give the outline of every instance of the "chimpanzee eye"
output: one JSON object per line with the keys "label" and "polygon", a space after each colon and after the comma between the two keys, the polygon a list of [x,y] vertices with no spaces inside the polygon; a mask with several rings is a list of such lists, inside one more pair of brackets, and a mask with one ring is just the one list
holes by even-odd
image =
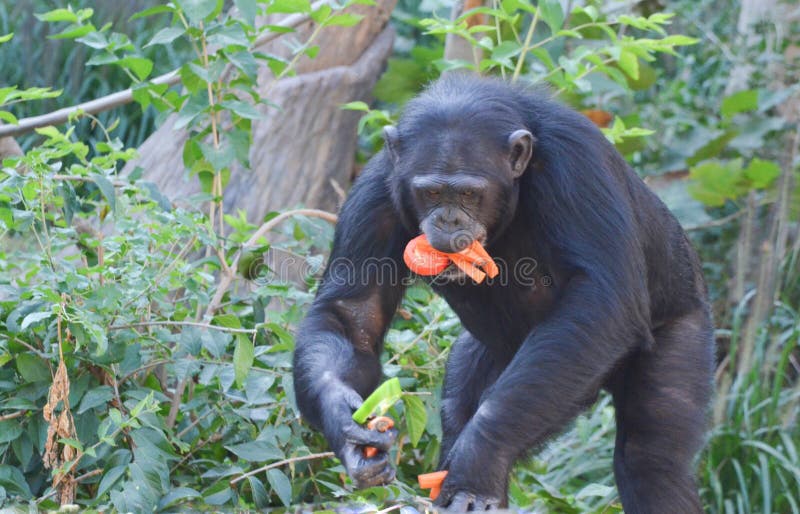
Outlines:
{"label": "chimpanzee eye", "polygon": [[469,190],[466,190],[461,192],[461,196],[464,198],[471,198],[473,195],[473,191]]}
{"label": "chimpanzee eye", "polygon": [[426,192],[428,197],[433,200],[438,200],[440,196],[440,192],[435,190],[429,190]]}

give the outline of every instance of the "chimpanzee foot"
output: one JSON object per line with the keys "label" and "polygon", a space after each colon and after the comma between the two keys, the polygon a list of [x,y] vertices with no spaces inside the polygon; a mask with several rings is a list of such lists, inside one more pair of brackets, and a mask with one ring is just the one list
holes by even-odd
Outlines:
{"label": "chimpanzee foot", "polygon": [[455,492],[448,501],[439,504],[447,512],[451,513],[472,512],[498,510],[502,501],[498,498],[491,497],[465,492]]}

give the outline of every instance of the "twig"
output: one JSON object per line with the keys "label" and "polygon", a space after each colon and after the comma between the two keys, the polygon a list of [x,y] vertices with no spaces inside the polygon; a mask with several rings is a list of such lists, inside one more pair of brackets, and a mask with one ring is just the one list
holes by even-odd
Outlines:
{"label": "twig", "polygon": [[264,223],[242,246],[236,253],[232,263],[229,267],[229,271],[221,275],[220,282],[214,296],[207,307],[205,318],[209,319],[219,307],[223,297],[232,283],[235,276],[235,272],[238,268],[238,263],[244,249],[255,246],[257,242],[282,221],[291,217],[300,215],[324,219],[334,224],[339,218],[334,214],[326,211],[315,209],[296,209],[284,212]]}
{"label": "twig", "polygon": [[170,473],[173,473],[182,465],[197,451],[202,448],[209,443],[218,441],[222,439],[222,435],[218,433],[214,433],[207,438],[202,440],[190,449],[190,451],[176,464],[171,468]]}
{"label": "twig", "polygon": [[117,330],[153,326],[190,326],[226,332],[234,333],[253,334],[257,333],[257,329],[231,328],[199,322],[185,321],[151,321],[147,322],[139,322],[121,325],[108,326],[108,330]]}
{"label": "twig", "polygon": [[232,487],[237,483],[249,477],[265,471],[291,463],[309,460],[334,457],[336,455],[332,452],[323,452],[314,454],[286,459],[279,461],[273,463],[256,469],[243,474],[231,480],[228,484]]}
{"label": "twig", "polygon": [[531,49],[530,44],[537,24],[539,19],[539,9],[537,8],[529,28],[517,61],[515,69],[510,82],[516,82],[522,70],[523,65],[527,52]]}
{"label": "twig", "polygon": [[399,505],[394,505],[385,509],[380,510],[375,513],[377,514],[386,514],[403,508],[404,506],[405,505],[397,504]]}
{"label": "twig", "polygon": [[14,419],[22,416],[26,414],[28,410],[21,410],[12,413],[0,416],[0,421],[4,421]]}
{"label": "twig", "polygon": [[[77,175],[70,175],[56,174],[50,177],[54,180],[69,181],[80,182],[93,182],[95,181],[93,177]],[[124,187],[130,185],[130,183],[125,181],[119,180],[115,180],[111,183],[116,187]]]}
{"label": "twig", "polygon": [[[20,119],[16,125],[0,125],[0,137],[15,137],[45,126],[62,124],[67,122],[70,117],[80,112],[91,114],[97,114],[133,102],[133,92],[132,87],[124,90],[89,101],[61,109],[42,115]],[[181,82],[179,68],[159,76],[152,80],[151,84],[173,86]],[[311,19],[309,15],[295,14],[286,17],[282,22],[276,25],[286,28],[294,28]],[[283,32],[270,32],[256,39],[251,48],[253,50],[283,35]],[[312,11],[327,3],[327,0],[320,0],[311,6]]]}
{"label": "twig", "polygon": [[744,215],[748,211],[743,209],[729,215],[703,223],[698,224],[685,227],[684,228],[685,231],[693,231],[722,226]]}
{"label": "twig", "polygon": [[128,373],[119,380],[120,383],[123,383],[140,372],[144,371],[151,368],[170,362],[168,359],[160,359],[151,362],[136,369]]}
{"label": "twig", "polygon": [[166,426],[170,429],[174,427],[184,391],[187,384],[187,379],[183,379],[178,384],[173,394],[172,400],[167,418],[165,422]]}
{"label": "twig", "polygon": [[[202,420],[208,417],[208,416],[217,412],[217,410],[210,408],[207,412],[200,416],[199,416],[183,429],[176,434],[176,438],[180,439],[181,438],[192,429],[198,425]],[[215,407],[218,409],[222,407],[228,403],[227,399],[223,401]]]}
{"label": "twig", "polygon": [[[88,479],[103,473],[103,469],[96,469],[79,476],[74,480],[77,482],[81,482]],[[58,493],[57,489],[52,489],[51,491],[42,497],[36,500],[37,505],[38,504],[48,499]]]}

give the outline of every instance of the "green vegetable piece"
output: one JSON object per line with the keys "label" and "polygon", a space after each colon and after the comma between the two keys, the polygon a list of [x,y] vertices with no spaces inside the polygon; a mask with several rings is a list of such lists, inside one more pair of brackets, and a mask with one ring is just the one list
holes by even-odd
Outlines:
{"label": "green vegetable piece", "polygon": [[362,405],[353,413],[352,418],[355,422],[361,424],[365,423],[370,416],[374,415],[379,416],[385,414],[402,396],[402,391],[399,380],[395,377],[386,381],[382,384],[366,398]]}

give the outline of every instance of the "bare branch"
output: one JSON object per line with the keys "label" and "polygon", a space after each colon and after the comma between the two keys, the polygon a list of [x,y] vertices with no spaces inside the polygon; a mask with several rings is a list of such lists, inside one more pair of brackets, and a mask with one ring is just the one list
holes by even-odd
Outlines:
{"label": "bare branch", "polygon": [[333,457],[336,455],[332,452],[325,452],[290,458],[275,462],[245,473],[233,479],[229,483],[232,488],[237,483],[249,477],[264,471],[278,467],[286,464],[303,461],[310,460]]}

